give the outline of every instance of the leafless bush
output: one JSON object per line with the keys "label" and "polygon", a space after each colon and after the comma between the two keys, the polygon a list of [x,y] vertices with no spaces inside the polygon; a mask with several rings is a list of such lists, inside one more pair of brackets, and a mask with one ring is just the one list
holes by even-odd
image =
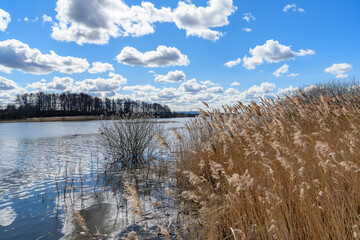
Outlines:
{"label": "leafless bush", "polygon": [[101,143],[107,148],[109,152],[115,160],[120,161],[126,166],[133,166],[143,162],[147,159],[151,159],[155,156],[157,145],[157,140],[156,136],[162,134],[163,129],[160,122],[156,119],[149,116],[137,116],[133,117],[113,117],[112,119],[105,121],[101,121],[100,126],[100,133],[101,131],[100,139]]}

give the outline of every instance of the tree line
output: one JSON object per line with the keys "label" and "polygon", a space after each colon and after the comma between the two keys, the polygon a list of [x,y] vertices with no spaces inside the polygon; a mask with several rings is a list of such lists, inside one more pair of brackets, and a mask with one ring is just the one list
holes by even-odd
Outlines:
{"label": "tree line", "polygon": [[171,110],[167,105],[163,105],[156,103],[151,103],[140,101],[136,101],[129,99],[114,99],[94,97],[90,95],[82,93],[74,93],[66,92],[58,94],[59,93],[50,93],[38,92],[36,93],[26,93],[21,95],[17,95],[14,103],[9,104],[3,109],[0,108],[0,119],[19,119],[35,117],[75,116],[83,116],[85,115],[98,116],[102,115],[109,116],[116,114],[122,115],[135,114],[148,114],[161,117],[171,117]]}

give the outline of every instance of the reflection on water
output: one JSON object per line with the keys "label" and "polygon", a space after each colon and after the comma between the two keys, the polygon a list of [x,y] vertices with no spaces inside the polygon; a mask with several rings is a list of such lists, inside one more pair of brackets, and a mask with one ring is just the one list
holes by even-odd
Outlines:
{"label": "reflection on water", "polygon": [[16,212],[11,208],[13,207],[9,206],[2,209],[0,209],[0,225],[4,227],[11,225],[13,223],[17,216]]}
{"label": "reflection on water", "polygon": [[[174,209],[175,202],[164,189],[175,185],[169,175],[163,173],[165,165],[171,164],[170,158],[163,162],[154,162],[151,168],[146,167],[125,171],[119,168],[118,164],[109,162],[104,156],[97,140],[97,130],[98,122],[61,122],[57,123],[22,123],[0,124],[0,239],[87,239],[91,237],[95,239],[118,239],[125,232],[135,228],[145,226],[151,228],[166,221],[176,221],[176,213]],[[124,195],[123,181],[135,184],[137,188],[142,205],[142,217],[140,221],[133,216]],[[180,127],[186,119],[181,119],[174,123],[166,123],[166,128]]]}

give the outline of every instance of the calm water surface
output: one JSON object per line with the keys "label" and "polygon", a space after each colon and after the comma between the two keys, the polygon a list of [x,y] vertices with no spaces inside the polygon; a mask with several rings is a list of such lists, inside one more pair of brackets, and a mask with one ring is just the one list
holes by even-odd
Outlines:
{"label": "calm water surface", "polygon": [[[96,235],[100,239],[116,239],[133,226],[139,223],[131,214],[124,197],[123,180],[137,184],[144,211],[145,218],[152,220],[146,224],[157,224],[165,218],[169,219],[174,214],[169,206],[175,203],[165,195],[164,189],[171,186],[171,179],[166,179],[158,173],[156,168],[144,174],[144,170],[122,171],[116,164],[112,164],[104,156],[102,148],[97,141],[99,121],[88,121],[84,122],[54,122],[32,123],[0,123],[0,239],[84,239],[84,230],[80,222],[85,222],[89,232]],[[171,123],[164,123],[165,129],[182,127],[188,119],[170,119]],[[148,176],[145,182],[144,175]],[[159,207],[154,207],[154,202]]]}

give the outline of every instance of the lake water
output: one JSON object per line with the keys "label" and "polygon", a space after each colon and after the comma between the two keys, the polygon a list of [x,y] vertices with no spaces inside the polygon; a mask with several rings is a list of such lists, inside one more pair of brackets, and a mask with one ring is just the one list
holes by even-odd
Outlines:
{"label": "lake water", "polygon": [[[155,225],[175,217],[171,207],[176,202],[167,195],[165,189],[173,187],[172,178],[161,173],[162,169],[160,164],[150,170],[141,169],[124,171],[104,156],[104,150],[98,142],[99,126],[99,121],[88,121],[84,122],[52,122],[30,123],[0,123],[0,239],[88,239],[90,234],[95,239],[117,239],[128,231],[145,223]],[[123,180],[137,185],[143,209],[143,218],[141,222],[132,215],[124,196]],[[184,122],[190,120],[185,118],[178,119],[165,119],[159,121],[172,121],[164,124],[165,129],[182,127]]]}

